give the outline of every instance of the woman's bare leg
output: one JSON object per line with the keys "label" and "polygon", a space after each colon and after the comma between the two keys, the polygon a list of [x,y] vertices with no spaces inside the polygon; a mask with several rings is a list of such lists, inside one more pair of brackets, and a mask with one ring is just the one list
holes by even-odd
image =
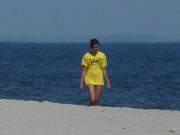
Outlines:
{"label": "woman's bare leg", "polygon": [[96,99],[95,86],[93,85],[88,85],[88,90],[90,98],[90,105],[94,105],[96,103]]}
{"label": "woman's bare leg", "polygon": [[102,86],[100,85],[96,85],[95,88],[95,96],[96,94],[95,100],[96,104],[98,104],[100,100],[100,98],[102,94]]}

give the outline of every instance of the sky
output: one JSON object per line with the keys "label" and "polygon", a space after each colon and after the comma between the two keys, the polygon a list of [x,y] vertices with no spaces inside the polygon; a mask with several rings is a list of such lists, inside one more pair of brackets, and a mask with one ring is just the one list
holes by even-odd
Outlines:
{"label": "sky", "polygon": [[127,39],[130,37],[138,38],[151,38],[149,39],[158,38],[164,40],[171,40],[180,41],[180,7],[180,0],[0,0],[0,41],[71,41],[84,41],[88,40],[93,37],[107,38],[111,38],[115,37],[121,39],[124,37]]}

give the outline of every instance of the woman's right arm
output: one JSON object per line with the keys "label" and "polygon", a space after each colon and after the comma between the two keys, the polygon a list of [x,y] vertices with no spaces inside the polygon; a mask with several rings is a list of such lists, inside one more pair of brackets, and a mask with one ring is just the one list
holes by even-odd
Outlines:
{"label": "woman's right arm", "polygon": [[81,73],[80,84],[80,89],[83,90],[84,88],[84,81],[87,70],[87,67],[83,66]]}

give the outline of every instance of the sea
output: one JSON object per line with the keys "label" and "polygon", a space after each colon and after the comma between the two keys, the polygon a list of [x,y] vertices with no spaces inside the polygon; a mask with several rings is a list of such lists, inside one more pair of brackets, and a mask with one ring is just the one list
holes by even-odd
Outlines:
{"label": "sea", "polygon": [[[25,43],[21,42],[0,42],[0,99],[7,99],[31,101],[43,102],[45,101],[63,104],[88,105],[89,97],[87,88],[80,90],[79,85],[80,76],[82,68],[80,65],[83,54],[91,50],[88,43],[35,43],[29,42]],[[175,110],[180,110],[180,43],[101,43],[100,50],[106,54],[108,64],[106,68],[111,82],[112,87],[109,91],[104,85],[102,95],[100,101],[100,106],[121,107],[127,107],[141,109],[152,109]]]}

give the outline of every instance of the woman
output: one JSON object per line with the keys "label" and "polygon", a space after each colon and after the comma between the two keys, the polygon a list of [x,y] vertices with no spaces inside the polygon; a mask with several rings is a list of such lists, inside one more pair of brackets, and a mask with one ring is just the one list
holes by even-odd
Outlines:
{"label": "woman", "polygon": [[84,54],[82,59],[81,64],[83,66],[81,74],[80,85],[80,89],[83,90],[84,88],[84,81],[87,87],[88,85],[88,90],[90,98],[90,105],[98,105],[102,91],[102,87],[104,84],[104,77],[107,85],[107,88],[110,89],[111,87],[110,81],[106,70],[105,67],[107,66],[107,62],[106,55],[101,51],[99,51],[99,49],[100,45],[98,40],[96,39],[91,39],[90,44],[91,51]]}

